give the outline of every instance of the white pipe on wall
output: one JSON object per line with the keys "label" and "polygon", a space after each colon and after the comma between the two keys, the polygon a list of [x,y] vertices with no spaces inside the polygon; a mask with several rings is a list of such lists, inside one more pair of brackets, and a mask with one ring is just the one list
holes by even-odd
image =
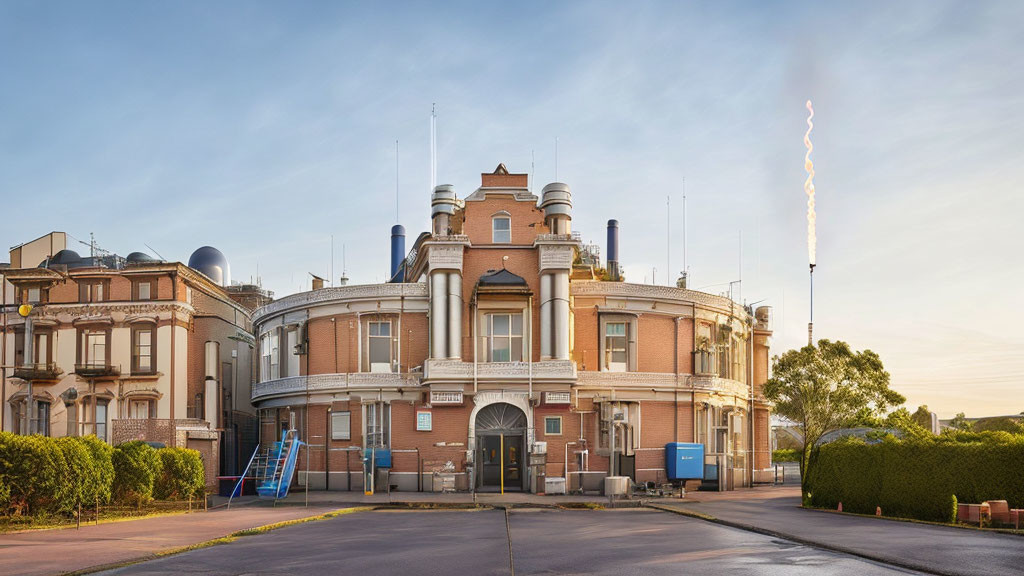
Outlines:
{"label": "white pipe on wall", "polygon": [[447,339],[446,335],[447,315],[447,274],[440,272],[431,273],[430,309],[431,319],[431,357],[437,359],[447,357]]}
{"label": "white pipe on wall", "polygon": [[462,345],[461,327],[462,309],[462,285],[460,272],[450,272],[447,276],[447,301],[448,309],[447,358],[461,359]]}
{"label": "white pipe on wall", "polygon": [[554,342],[554,357],[559,360],[569,360],[569,279],[567,271],[558,271],[553,274],[554,285],[553,292],[554,328],[555,344]]}
{"label": "white pipe on wall", "polygon": [[541,360],[546,360],[551,359],[552,355],[552,286],[553,280],[551,274],[545,273],[540,276],[540,354]]}

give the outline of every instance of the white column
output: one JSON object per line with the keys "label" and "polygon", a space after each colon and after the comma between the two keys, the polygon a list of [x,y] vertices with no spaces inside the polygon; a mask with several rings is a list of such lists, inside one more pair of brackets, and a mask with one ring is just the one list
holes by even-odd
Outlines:
{"label": "white column", "polygon": [[430,308],[431,320],[430,324],[431,328],[430,340],[431,344],[431,359],[447,358],[447,329],[447,274],[440,272],[433,272],[431,276]]}
{"label": "white column", "polygon": [[551,301],[552,293],[552,275],[547,273],[542,273],[540,279],[540,307],[539,311],[540,321],[540,352],[541,360],[551,359],[552,355],[552,305]]}
{"label": "white column", "polygon": [[462,283],[461,274],[457,272],[450,272],[447,276],[448,327],[447,342],[447,357],[455,359],[461,359],[462,345],[461,327],[462,311]]}
{"label": "white column", "polygon": [[557,360],[569,360],[569,277],[567,271],[558,271],[553,274],[553,283],[554,337],[554,355]]}

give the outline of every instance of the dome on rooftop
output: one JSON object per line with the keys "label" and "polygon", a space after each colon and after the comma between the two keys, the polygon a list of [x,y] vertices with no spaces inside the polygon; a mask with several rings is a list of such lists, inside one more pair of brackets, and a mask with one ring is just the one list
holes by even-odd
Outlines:
{"label": "dome on rooftop", "polygon": [[75,267],[82,264],[82,257],[76,252],[69,249],[66,249],[59,251],[51,257],[39,263],[38,267],[42,268],[54,265],[60,265],[70,267]]}
{"label": "dome on rooftop", "polygon": [[215,283],[221,286],[226,286],[230,285],[230,267],[227,259],[221,251],[211,246],[203,246],[193,252],[189,259],[188,266],[205,275]]}
{"label": "dome on rooftop", "polygon": [[132,252],[127,256],[126,260],[131,263],[156,262],[159,261],[148,254],[143,252]]}

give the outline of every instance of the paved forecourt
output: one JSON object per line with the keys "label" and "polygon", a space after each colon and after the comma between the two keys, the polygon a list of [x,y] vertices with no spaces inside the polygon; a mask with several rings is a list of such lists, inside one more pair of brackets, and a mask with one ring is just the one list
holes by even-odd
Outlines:
{"label": "paved forecourt", "polygon": [[82,526],[80,530],[72,528],[30,531],[0,535],[0,574],[7,576],[47,575],[74,571],[131,560],[225,536],[233,532],[274,523],[320,515],[338,509],[338,506],[305,508],[289,507],[248,506],[223,510],[166,516]]}
{"label": "paved forecourt", "polygon": [[[893,562],[940,574],[952,574],[970,576],[989,576],[997,574],[1024,574],[1024,536],[945,526],[866,517],[800,508],[800,496],[773,498],[771,493],[765,492],[767,498],[742,500],[660,501],[656,505],[705,514],[726,521],[770,531],[781,536],[861,554],[885,562]],[[693,499],[700,500],[699,492]]]}
{"label": "paved forecourt", "polygon": [[857,558],[818,550],[782,540],[654,510],[630,509],[601,511],[517,509],[507,514],[503,510],[387,511],[362,512],[239,539],[233,543],[201,549],[115,570],[109,574],[152,575],[173,572],[215,574],[343,573],[369,575],[413,574],[436,575],[462,574],[503,575],[514,574],[550,574],[665,575],[723,573],[746,575],[885,575],[909,573]]}

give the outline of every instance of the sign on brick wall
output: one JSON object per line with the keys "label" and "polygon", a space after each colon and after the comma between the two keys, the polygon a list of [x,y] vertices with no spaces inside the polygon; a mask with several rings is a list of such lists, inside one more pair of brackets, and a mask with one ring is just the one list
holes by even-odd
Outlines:
{"label": "sign on brick wall", "polygon": [[459,391],[431,391],[430,396],[430,401],[431,405],[438,404],[446,405],[445,404],[463,404],[463,392]]}
{"label": "sign on brick wall", "polygon": [[570,392],[544,392],[545,404],[570,404]]}
{"label": "sign on brick wall", "polygon": [[416,418],[416,431],[432,431],[432,413],[429,411],[417,411]]}

